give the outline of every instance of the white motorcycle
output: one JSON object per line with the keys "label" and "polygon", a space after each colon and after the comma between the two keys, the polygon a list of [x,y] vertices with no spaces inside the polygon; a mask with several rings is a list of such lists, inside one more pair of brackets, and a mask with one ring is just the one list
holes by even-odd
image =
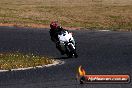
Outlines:
{"label": "white motorcycle", "polygon": [[68,57],[73,57],[73,55],[76,59],[78,56],[76,52],[76,47],[74,39],[72,35],[72,33],[70,33],[67,31],[62,31],[58,36],[58,38],[60,42],[60,46],[61,48]]}

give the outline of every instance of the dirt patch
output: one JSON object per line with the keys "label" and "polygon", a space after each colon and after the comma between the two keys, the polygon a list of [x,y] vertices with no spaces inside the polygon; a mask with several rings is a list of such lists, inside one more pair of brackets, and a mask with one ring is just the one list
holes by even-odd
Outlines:
{"label": "dirt patch", "polygon": [[[24,27],[29,28],[27,27],[34,28],[48,28],[49,29],[50,28],[49,25],[35,24],[29,24],[23,25],[25,24],[20,24],[6,23],[0,23],[0,26],[4,26],[13,27]],[[64,29],[71,30],[80,30],[82,28],[80,27],[63,27]]]}
{"label": "dirt patch", "polygon": [[15,27],[26,27],[39,28],[49,28],[49,26],[47,25],[35,24],[21,24],[9,23],[0,23],[0,26],[4,26]]}

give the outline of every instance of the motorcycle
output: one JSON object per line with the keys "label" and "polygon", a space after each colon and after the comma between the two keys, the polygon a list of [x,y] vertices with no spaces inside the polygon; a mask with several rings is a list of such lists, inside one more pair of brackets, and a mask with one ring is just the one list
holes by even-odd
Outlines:
{"label": "motorcycle", "polygon": [[76,52],[76,44],[72,35],[72,33],[70,33],[67,31],[62,31],[59,35],[58,33],[58,37],[60,44],[60,48],[61,46],[62,51],[64,51],[64,52],[67,56],[71,58],[72,57],[74,56],[76,59],[78,56]]}

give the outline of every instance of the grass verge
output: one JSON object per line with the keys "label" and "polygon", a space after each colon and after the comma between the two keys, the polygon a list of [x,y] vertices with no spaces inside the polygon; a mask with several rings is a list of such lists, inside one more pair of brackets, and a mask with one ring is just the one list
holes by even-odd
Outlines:
{"label": "grass verge", "polygon": [[21,26],[32,27],[32,24],[38,24],[38,28],[40,24],[41,25],[49,25],[50,21],[54,20],[58,20],[63,26],[70,27],[79,27],[86,28],[106,29],[115,30],[119,29],[120,30],[132,30],[132,5],[132,0],[71,0],[26,0],[0,0],[0,23],[7,24],[13,24],[16,26]]}
{"label": "grass verge", "polygon": [[34,67],[39,66],[50,64],[54,63],[53,62],[53,60],[48,58],[49,57],[44,57],[38,56],[31,54],[26,55],[21,53],[17,53],[19,52],[15,53],[1,53],[0,56],[0,70],[8,70],[20,68]]}

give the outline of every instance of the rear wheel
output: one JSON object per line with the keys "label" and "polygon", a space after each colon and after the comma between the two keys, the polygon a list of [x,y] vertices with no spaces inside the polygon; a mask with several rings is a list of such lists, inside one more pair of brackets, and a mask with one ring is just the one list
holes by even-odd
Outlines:
{"label": "rear wheel", "polygon": [[72,58],[73,54],[68,50],[67,49],[66,55],[69,57],[67,58]]}

